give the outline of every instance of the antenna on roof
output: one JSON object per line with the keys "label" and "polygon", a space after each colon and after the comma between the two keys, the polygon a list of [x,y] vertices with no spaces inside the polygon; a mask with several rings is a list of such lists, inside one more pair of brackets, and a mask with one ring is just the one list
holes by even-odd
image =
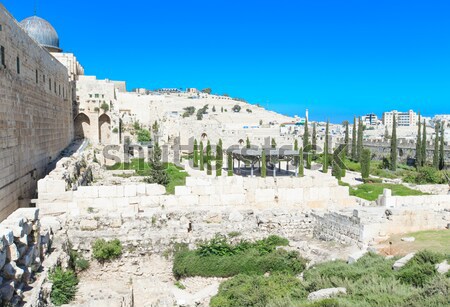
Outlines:
{"label": "antenna on roof", "polygon": [[37,13],[37,0],[35,0],[34,10],[34,14],[36,17]]}

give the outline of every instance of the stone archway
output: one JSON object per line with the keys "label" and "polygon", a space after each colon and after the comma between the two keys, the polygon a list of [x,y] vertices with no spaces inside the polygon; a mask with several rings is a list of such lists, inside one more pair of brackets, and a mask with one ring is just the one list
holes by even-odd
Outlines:
{"label": "stone archway", "polygon": [[90,121],[89,117],[85,114],[84,113],[80,113],[75,117],[74,122],[74,134],[75,139],[80,139],[87,138],[89,137],[90,129]]}
{"label": "stone archway", "polygon": [[105,114],[103,114],[99,117],[98,121],[99,129],[99,143],[104,144],[110,144],[111,140],[111,120],[109,116]]}

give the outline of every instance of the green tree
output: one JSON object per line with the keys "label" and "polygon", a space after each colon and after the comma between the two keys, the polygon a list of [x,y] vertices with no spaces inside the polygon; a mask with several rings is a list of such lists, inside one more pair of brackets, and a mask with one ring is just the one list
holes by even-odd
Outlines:
{"label": "green tree", "polygon": [[266,154],[264,149],[262,149],[261,164],[261,177],[264,178],[266,177],[267,170],[266,163]]}
{"label": "green tree", "polygon": [[212,175],[212,165],[211,146],[210,141],[208,140],[206,148],[206,157],[207,171],[207,175]]}
{"label": "green tree", "polygon": [[211,94],[212,93],[212,89],[210,88],[206,88],[201,90],[202,93]]}
{"label": "green tree", "polygon": [[316,151],[317,145],[317,137],[316,124],[314,121],[313,125],[312,136],[312,147],[313,151]]}
{"label": "green tree", "polygon": [[344,142],[345,146],[345,152],[346,156],[348,155],[349,141],[349,122],[347,121],[344,122],[345,130]]}
{"label": "green tree", "polygon": [[353,127],[352,136],[352,144],[351,153],[351,157],[353,161],[357,161],[357,136],[356,117],[354,117]]}
{"label": "green tree", "polygon": [[310,151],[309,150],[309,138],[308,123],[308,119],[306,118],[304,126],[303,143],[303,150],[306,152]]}
{"label": "green tree", "polygon": [[323,172],[326,173],[328,172],[328,165],[329,161],[328,161],[329,143],[329,120],[328,120],[326,125],[325,138],[324,150],[323,157]]}
{"label": "green tree", "polygon": [[229,151],[227,154],[227,158],[228,164],[227,162],[228,172],[228,176],[233,176],[233,160],[232,155]]}
{"label": "green tree", "polygon": [[200,141],[200,156],[199,160],[200,166],[200,170],[203,171],[204,169],[204,162],[205,164],[204,157],[204,148],[203,143],[204,142]]}
{"label": "green tree", "polygon": [[150,131],[149,131],[146,129],[141,129],[137,131],[137,138],[138,142],[149,142],[151,139]]}
{"label": "green tree", "polygon": [[445,160],[444,143],[444,132],[445,134],[444,128],[444,124],[443,122],[440,126],[441,130],[440,140],[439,159],[439,169],[442,170],[445,166]]}
{"label": "green tree", "polygon": [[275,138],[272,138],[271,141],[271,146],[272,148],[276,148],[277,144]]}
{"label": "green tree", "polygon": [[357,161],[361,161],[361,157],[363,148],[363,132],[364,128],[363,123],[361,118],[359,118],[357,135]]}
{"label": "green tree", "polygon": [[212,112],[216,112],[216,110],[215,106],[213,106],[212,111]]}
{"label": "green tree", "polygon": [[224,111],[224,108],[222,106],[221,108],[221,113],[225,112]]}
{"label": "green tree", "polygon": [[307,169],[311,169],[312,167],[312,156],[314,156],[310,153],[306,153],[306,167]]}
{"label": "green tree", "polygon": [[427,162],[427,157],[426,153],[427,145],[426,126],[425,119],[423,122],[423,132],[421,150],[421,159],[422,166],[425,166]]}
{"label": "green tree", "polygon": [[157,121],[155,120],[154,124],[152,126],[152,130],[154,134],[158,134],[159,130],[159,126]]}
{"label": "green tree", "polygon": [[247,149],[251,148],[251,144],[248,136],[246,139],[246,148],[249,148]]}
{"label": "green tree", "polygon": [[223,154],[222,145],[223,147],[222,141],[220,138],[217,146],[216,149],[216,176],[220,177],[222,175],[223,159]]}
{"label": "green tree", "polygon": [[199,163],[198,148],[198,144],[196,139],[194,139],[193,158],[193,165],[196,169],[197,168]]}
{"label": "green tree", "polygon": [[395,114],[394,113],[393,118],[392,134],[391,143],[391,153],[390,157],[391,159],[390,164],[390,168],[392,171],[396,171],[397,167],[397,154],[398,156],[397,149],[397,134],[396,132],[397,126]]}
{"label": "green tree", "polygon": [[435,136],[434,143],[433,162],[433,167],[438,170],[439,170],[439,125],[437,122],[435,125]]}
{"label": "green tree", "polygon": [[371,152],[369,149],[363,149],[362,155],[361,158],[361,175],[363,179],[365,179],[369,178],[370,170]]}
{"label": "green tree", "polygon": [[149,176],[144,179],[145,182],[150,183],[155,183],[166,186],[170,180],[164,165],[161,160],[161,156],[162,152],[158,142],[155,142],[150,159],[150,165]]}
{"label": "green tree", "polygon": [[342,170],[337,160],[333,159],[332,166],[332,174],[337,180],[341,180],[342,176]]}
{"label": "green tree", "polygon": [[421,136],[422,138],[421,129],[421,116],[419,112],[418,129],[416,143],[416,168],[418,168],[422,166],[423,165],[422,160],[422,145]]}
{"label": "green tree", "polygon": [[297,167],[298,165],[298,175],[299,177],[303,177],[304,175],[304,164],[303,153],[303,149],[301,148],[300,147],[299,152],[298,163],[296,166]]}

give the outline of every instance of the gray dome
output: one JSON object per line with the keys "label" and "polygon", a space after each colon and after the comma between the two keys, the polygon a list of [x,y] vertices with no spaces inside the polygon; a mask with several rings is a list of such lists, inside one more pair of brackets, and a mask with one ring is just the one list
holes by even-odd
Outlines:
{"label": "gray dome", "polygon": [[32,16],[27,18],[20,22],[20,24],[24,30],[28,33],[28,35],[37,41],[41,46],[45,47],[48,51],[53,52],[61,52],[61,49],[59,47],[59,38],[57,32],[49,22],[41,18],[36,16]]}

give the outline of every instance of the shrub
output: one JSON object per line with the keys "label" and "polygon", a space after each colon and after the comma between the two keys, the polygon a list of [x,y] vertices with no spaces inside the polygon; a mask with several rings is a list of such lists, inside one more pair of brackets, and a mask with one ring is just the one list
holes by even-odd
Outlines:
{"label": "shrub", "polygon": [[52,303],[57,306],[60,306],[64,304],[68,304],[75,296],[78,284],[78,280],[74,272],[70,270],[65,271],[58,267],[54,271],[49,274],[49,280],[53,283],[51,292],[50,297]]}
{"label": "shrub", "polygon": [[106,241],[103,239],[98,239],[94,242],[93,247],[93,257],[99,261],[104,262],[102,261],[107,261],[118,258],[122,253],[122,246],[121,242],[117,239],[115,239],[111,241]]}
{"label": "shrub", "polygon": [[242,241],[235,245],[229,244],[224,237],[216,236],[215,238],[205,243],[201,244],[197,250],[189,250],[187,247],[178,249],[175,253],[173,271],[176,278],[191,276],[216,277],[230,277],[241,273],[262,275],[267,272],[285,272],[289,274],[297,274],[303,271],[306,265],[306,260],[301,257],[298,252],[276,249],[277,246],[286,244],[287,240],[274,236],[254,242]]}
{"label": "shrub", "polygon": [[268,277],[258,276],[239,275],[231,279],[226,281],[220,285],[218,294],[211,299],[210,307],[237,307],[250,306],[254,307],[281,306],[280,301],[289,302],[290,305],[283,306],[293,306],[293,302],[298,302],[306,297],[307,293],[303,287],[300,280],[290,275],[274,274]]}
{"label": "shrub", "polygon": [[139,129],[141,130],[137,130],[137,138],[138,142],[149,142],[151,139],[150,131],[149,131],[145,129]]}
{"label": "shrub", "polygon": [[412,285],[416,287],[422,287],[437,274],[437,272],[434,265],[430,263],[424,263],[420,264],[414,261],[412,264],[406,266],[401,269],[398,275],[399,280],[404,283]]}
{"label": "shrub", "polygon": [[405,181],[410,183],[421,184],[438,184],[445,183],[445,179],[443,173],[439,171],[432,167],[424,166],[426,167],[419,168],[416,172],[412,172],[406,175],[403,179]]}
{"label": "shrub", "polygon": [[242,107],[238,105],[234,105],[232,109],[233,111],[237,113],[240,112],[241,108]]}

